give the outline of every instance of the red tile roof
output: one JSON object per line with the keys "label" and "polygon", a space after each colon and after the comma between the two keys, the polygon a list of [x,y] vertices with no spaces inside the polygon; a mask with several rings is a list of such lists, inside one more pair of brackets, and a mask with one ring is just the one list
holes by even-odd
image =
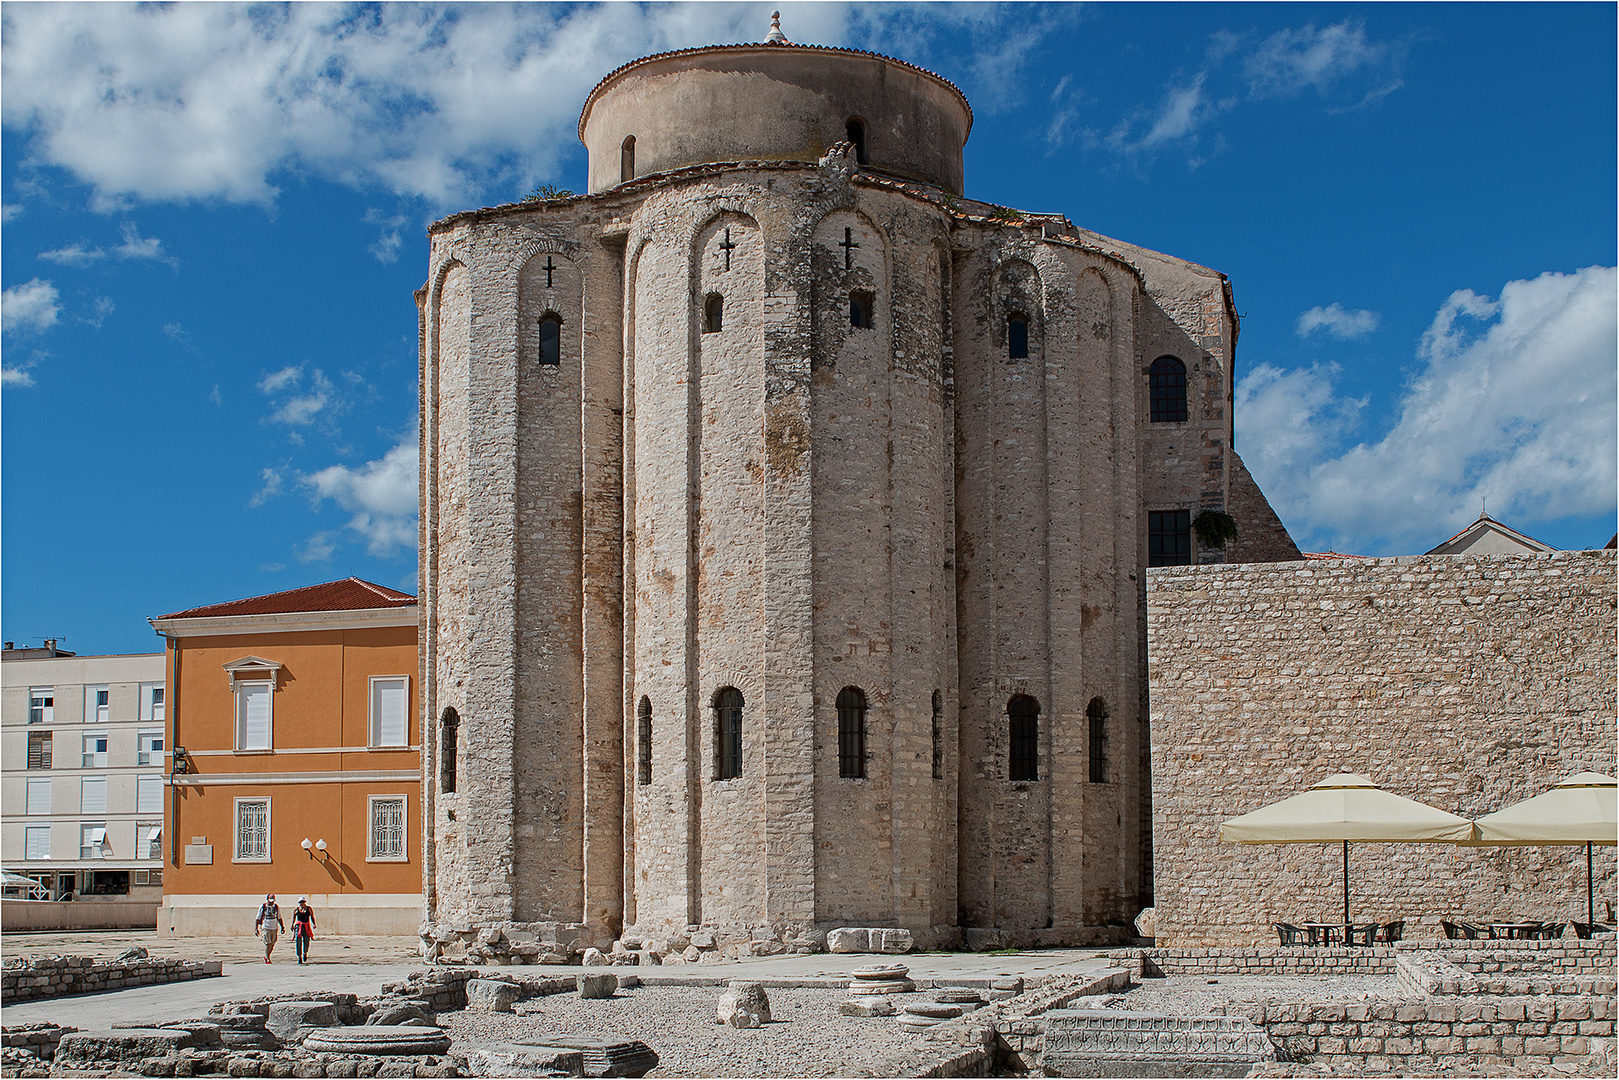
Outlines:
{"label": "red tile roof", "polygon": [[350,578],[264,595],[183,610],[160,617],[165,619],[194,618],[408,607],[417,603],[415,596],[356,578]]}

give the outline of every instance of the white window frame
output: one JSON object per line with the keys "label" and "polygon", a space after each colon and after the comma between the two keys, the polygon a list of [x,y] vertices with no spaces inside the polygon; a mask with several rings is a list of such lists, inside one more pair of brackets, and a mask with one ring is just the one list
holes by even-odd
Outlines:
{"label": "white window frame", "polygon": [[104,821],[80,821],[80,840],[79,857],[84,860],[95,859],[99,860],[107,858],[107,850],[110,846],[107,839],[107,825]]}
{"label": "white window frame", "polygon": [[[31,825],[25,827],[25,838],[24,855],[25,861],[36,861],[49,860],[51,856],[51,839],[52,825]],[[42,851],[35,846],[35,839],[43,837]]]}
{"label": "white window frame", "polygon": [[[368,809],[367,862],[407,862],[409,830],[408,811],[409,795],[368,795]],[[396,803],[400,809],[400,826],[399,849],[397,854],[378,854],[377,815],[378,805],[384,803]]]}
{"label": "white window frame", "polygon": [[[28,724],[54,723],[54,686],[37,686],[29,688],[29,703]],[[36,709],[39,715],[36,720]]]}
{"label": "white window frame", "polygon": [[[137,733],[137,765],[142,766],[162,765],[165,751],[165,731],[161,728],[140,729]],[[151,745],[154,738],[158,746]]]}
{"label": "white window frame", "polygon": [[137,859],[162,859],[161,845],[163,825],[155,821],[140,821],[136,826]]}
{"label": "white window frame", "polygon": [[[368,716],[368,747],[375,749],[404,749],[410,746],[411,694],[411,681],[408,675],[372,676],[369,683]],[[380,720],[378,712],[378,698],[379,684],[402,683],[404,696],[403,713],[403,733],[399,742],[381,743]]]}
{"label": "white window frame", "polygon": [[[107,777],[102,776],[96,777],[80,777],[81,795],[80,813],[102,816],[108,814],[108,794]],[[101,794],[101,805],[97,807],[85,805],[88,801],[86,797],[89,785],[99,785]]]}
{"label": "white window frame", "polygon": [[[108,755],[110,747],[110,734],[106,731],[89,731],[83,733],[81,741],[81,768],[103,768],[108,767]],[[92,751],[87,748],[88,741],[92,739],[106,740],[109,749],[105,749],[98,751]]]}
{"label": "white window frame", "polygon": [[[164,813],[163,778],[162,774],[148,774],[136,776],[136,813],[160,815]],[[142,805],[142,797],[155,790],[156,794],[155,805]]]}
{"label": "white window frame", "polygon": [[[240,797],[233,800],[232,863],[271,863],[272,819],[272,801],[267,795],[257,797]],[[264,834],[264,850],[262,855],[242,855],[242,807],[249,804],[262,804],[264,808],[265,825]]]}
{"label": "white window frame", "polygon": [[[110,687],[106,684],[85,685],[85,705],[84,722],[88,724],[103,725],[110,723]],[[105,705],[100,704],[96,697],[101,694],[106,694],[109,702]]]}
{"label": "white window frame", "polygon": [[165,719],[165,707],[153,701],[153,693],[166,696],[164,683],[141,683],[140,688],[139,717],[140,722],[162,724]]}
{"label": "white window frame", "polygon": [[[233,683],[234,708],[235,712],[234,727],[235,751],[241,753],[259,753],[272,751],[274,746],[273,728],[275,684],[273,680],[241,680]],[[268,692],[267,704],[268,712],[266,738],[266,745],[259,747],[246,747],[246,704],[245,689],[264,687]]]}
{"label": "white window frame", "polygon": [[[26,780],[26,790],[25,813],[30,816],[47,815],[51,813],[53,793],[51,779],[47,777],[31,777]],[[42,790],[44,792],[42,800],[36,793]],[[42,801],[43,809],[36,808]]]}

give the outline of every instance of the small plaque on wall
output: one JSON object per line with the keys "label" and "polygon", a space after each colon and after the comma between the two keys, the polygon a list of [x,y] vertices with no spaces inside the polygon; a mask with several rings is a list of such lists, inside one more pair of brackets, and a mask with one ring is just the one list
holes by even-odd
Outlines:
{"label": "small plaque on wall", "polygon": [[184,862],[188,865],[211,865],[213,861],[212,845],[185,845],[184,850]]}

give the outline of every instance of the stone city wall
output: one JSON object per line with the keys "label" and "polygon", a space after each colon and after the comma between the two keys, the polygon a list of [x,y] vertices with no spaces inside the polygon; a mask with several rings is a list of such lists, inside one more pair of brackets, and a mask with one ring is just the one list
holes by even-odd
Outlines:
{"label": "stone city wall", "polygon": [[[1530,555],[1424,557],[1161,568],[1147,575],[1157,942],[1172,946],[1257,944],[1271,938],[1273,922],[1342,921],[1341,849],[1335,844],[1239,845],[1218,842],[1219,822],[1302,791],[1337,771],[1363,774],[1389,790],[1472,819],[1530,797],[1576,771],[1615,772],[1615,557],[1613,551],[1573,551]],[[1439,937],[1439,918],[1565,920],[1585,917],[1586,853],[1577,847],[1467,848],[1432,844],[1350,844],[1350,891],[1355,921],[1406,921],[1406,937]],[[1598,848],[1595,863],[1599,921],[1614,895],[1614,848]]]}
{"label": "stone city wall", "polygon": [[143,958],[126,961],[112,961],[80,956],[26,956],[7,960],[0,974],[0,999],[7,1003],[175,982],[222,975],[222,964],[217,961],[190,961],[174,959]]}

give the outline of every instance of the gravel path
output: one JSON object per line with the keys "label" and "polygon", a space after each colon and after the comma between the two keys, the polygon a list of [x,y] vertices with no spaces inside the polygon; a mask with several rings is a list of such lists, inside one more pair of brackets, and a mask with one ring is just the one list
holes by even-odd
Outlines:
{"label": "gravel path", "polygon": [[715,1010],[724,987],[643,987],[621,991],[611,1000],[585,1001],[572,994],[553,995],[520,1003],[513,1014],[460,1011],[440,1015],[440,1023],[452,1037],[455,1052],[464,1052],[477,1043],[543,1042],[547,1033],[624,1035],[643,1041],[659,1054],[661,1064],[650,1077],[813,1076],[844,1075],[893,1052],[914,1049],[919,1037],[901,1030],[892,1018],[857,1019],[841,1015],[837,1009],[847,992],[805,989],[767,989],[774,1022],[760,1029],[739,1030],[715,1023]]}
{"label": "gravel path", "polygon": [[1321,976],[1296,977],[1268,976],[1175,976],[1147,980],[1120,997],[1108,1007],[1179,1016],[1241,1014],[1257,1002],[1327,1002],[1401,999],[1395,976]]}

